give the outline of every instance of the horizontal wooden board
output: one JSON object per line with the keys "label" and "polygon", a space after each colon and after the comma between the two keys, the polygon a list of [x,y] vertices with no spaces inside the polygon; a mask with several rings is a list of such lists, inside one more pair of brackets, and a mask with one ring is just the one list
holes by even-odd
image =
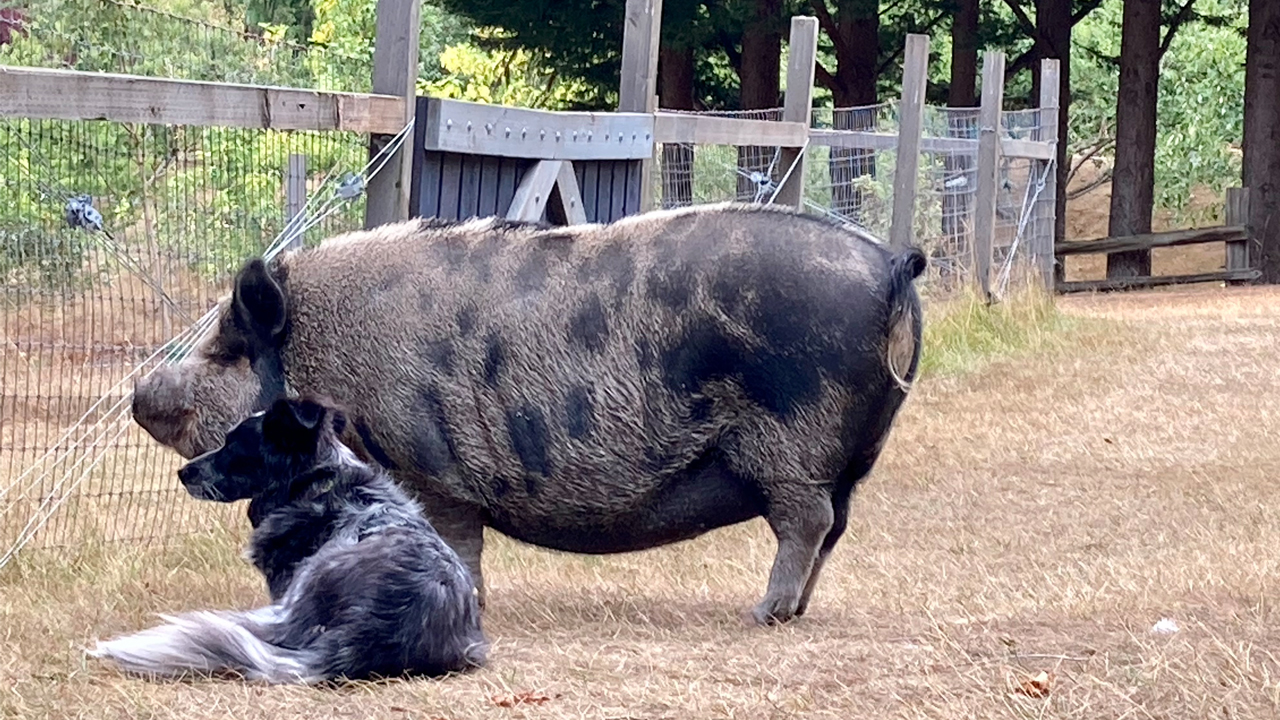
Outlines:
{"label": "horizontal wooden board", "polygon": [[1261,275],[1260,271],[1253,269],[1245,269],[1186,275],[1162,276],[1150,276],[1083,281],[1069,281],[1059,282],[1056,287],[1058,292],[1066,293],[1147,288],[1180,284],[1188,284],[1212,282],[1230,282],[1255,280]]}
{"label": "horizontal wooden board", "polygon": [[333,130],[381,134],[396,134],[405,126],[404,100],[394,96],[324,92],[302,89],[218,83],[53,69],[0,66],[0,117],[72,120],[103,120],[154,124],[262,128],[286,130]]}
{"label": "horizontal wooden board", "polygon": [[654,136],[659,143],[681,143],[703,145],[761,146],[766,147],[799,147],[804,145],[808,134],[808,128],[804,123],[734,118],[715,116],[659,112],[654,115]]}
{"label": "horizontal wooden board", "polygon": [[426,122],[424,142],[426,150],[550,160],[616,160],[649,158],[653,152],[653,115],[641,113],[551,112],[430,97],[427,102]]}
{"label": "horizontal wooden board", "polygon": [[[897,134],[865,131],[815,129],[810,131],[810,145],[883,151],[892,150],[897,146]],[[1053,155],[1053,143],[1005,138],[1001,140],[1000,155],[1004,157],[1026,158],[1050,161]],[[947,155],[976,155],[978,143],[977,139],[961,138],[921,137],[920,152]]]}
{"label": "horizontal wooden board", "polygon": [[1122,252],[1202,243],[1246,240],[1249,236],[1248,229],[1243,226],[1216,226],[1212,227],[1097,239],[1093,240],[1059,242],[1055,245],[1054,254],[1060,256]]}

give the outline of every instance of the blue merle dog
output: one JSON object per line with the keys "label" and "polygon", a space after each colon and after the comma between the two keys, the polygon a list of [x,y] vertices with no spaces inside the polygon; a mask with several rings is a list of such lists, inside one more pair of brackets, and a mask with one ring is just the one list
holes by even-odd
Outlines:
{"label": "blue merle dog", "polygon": [[156,677],[177,677],[192,674],[232,674],[267,683],[316,683],[409,675],[437,676],[484,665],[488,651],[473,580],[458,556],[443,542],[418,507],[387,475],[360,461],[339,439],[347,421],[341,410],[319,399],[279,399],[267,410],[247,418],[228,433],[222,447],[194,459],[179,470],[178,476],[192,497],[223,502],[247,499],[253,531],[246,555],[264,575],[273,604],[251,611],[200,611],[162,617],[167,624],[98,644],[89,654],[113,661],[125,671]]}

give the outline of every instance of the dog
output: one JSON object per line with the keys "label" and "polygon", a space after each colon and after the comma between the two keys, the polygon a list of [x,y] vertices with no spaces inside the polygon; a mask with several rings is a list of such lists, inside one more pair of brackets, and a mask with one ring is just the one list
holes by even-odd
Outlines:
{"label": "dog", "polygon": [[229,430],[221,447],[191,460],[177,472],[185,488],[194,498],[224,502],[250,499],[249,518],[253,529],[246,555],[264,575],[272,604],[252,611],[199,611],[162,617],[166,624],[99,644],[88,654],[114,663],[127,672],[154,677],[234,674],[255,682],[311,684],[412,675],[438,676],[484,666],[489,645],[482,628],[476,589],[466,565],[438,535],[417,504],[382,471],[360,461],[339,439],[346,425],[345,413],[325,400],[309,397],[279,400]]}

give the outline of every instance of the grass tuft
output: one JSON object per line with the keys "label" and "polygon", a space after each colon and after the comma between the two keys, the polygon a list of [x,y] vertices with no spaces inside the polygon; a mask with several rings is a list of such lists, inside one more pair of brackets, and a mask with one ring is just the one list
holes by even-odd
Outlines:
{"label": "grass tuft", "polygon": [[1064,314],[1047,292],[1029,283],[1015,288],[1000,302],[989,304],[971,286],[948,298],[926,303],[921,372],[922,377],[961,375],[978,371],[994,360],[1027,354],[1046,352],[1071,346],[1090,321]]}

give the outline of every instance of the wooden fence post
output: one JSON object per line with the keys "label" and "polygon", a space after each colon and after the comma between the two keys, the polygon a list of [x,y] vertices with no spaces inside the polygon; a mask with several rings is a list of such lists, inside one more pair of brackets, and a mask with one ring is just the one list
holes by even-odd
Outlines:
{"label": "wooden fence post", "polygon": [[[300,216],[306,204],[307,192],[306,182],[307,178],[307,158],[305,154],[291,153],[288,157],[288,163],[284,178],[286,227],[290,227],[296,224],[302,224]],[[302,233],[298,233],[289,242],[285,249],[294,249],[302,247],[303,239]]]}
{"label": "wooden fence post", "polygon": [[[419,60],[420,0],[378,0],[372,82],[372,93],[404,97],[404,123],[411,121],[416,113],[416,86]],[[412,166],[412,136],[409,136],[379,173],[369,181],[366,191],[365,227],[369,228],[384,224],[408,219],[410,213],[409,202]],[[370,137],[370,158],[391,140],[391,136],[375,135]]]}
{"label": "wooden fence post", "polygon": [[[1046,161],[1043,169],[1046,174],[1044,186],[1037,201],[1034,229],[1035,245],[1031,248],[1033,261],[1039,269],[1046,290],[1052,293],[1059,278],[1065,279],[1063,258],[1055,257],[1054,236],[1058,173],[1052,161]],[[1060,75],[1060,59],[1042,59],[1041,64],[1038,131],[1036,139],[1056,145],[1058,139]],[[1047,236],[1043,231],[1047,213]],[[1055,148],[1053,158],[1057,157]]]}
{"label": "wooden fence post", "polygon": [[[782,121],[801,122],[807,127],[811,124],[813,83],[814,79],[818,29],[818,20],[813,17],[796,16],[791,19],[789,54]],[[779,162],[780,172],[789,174],[777,193],[774,202],[793,206],[800,211],[804,209],[805,152],[800,148],[785,147],[780,149]]]}
{"label": "wooden fence post", "polygon": [[898,249],[913,244],[920,142],[922,130],[929,49],[929,36],[921,34],[907,34],[905,49],[901,97],[899,109],[899,124],[893,192],[892,222],[890,228],[890,245]]}
{"label": "wooden fence post", "polygon": [[[1249,188],[1227,188],[1224,224],[1230,226],[1249,226]],[[1252,241],[1252,232],[1247,240],[1225,242],[1226,248],[1225,269],[1229,271],[1250,269],[1250,258],[1249,245]],[[1245,281],[1227,281],[1231,285],[1245,285]]]}
{"label": "wooden fence post", "polygon": [[[621,63],[619,98],[619,112],[654,113],[657,108],[657,70],[662,10],[662,0],[627,0],[625,8],[623,45]],[[653,160],[641,160],[641,210],[647,211],[653,208],[653,189],[652,184]]]}
{"label": "wooden fence post", "polygon": [[976,182],[974,250],[973,270],[979,289],[985,298],[991,300],[991,271],[995,224],[1001,125],[1005,63],[1004,53],[997,51],[986,51],[983,58]]}

